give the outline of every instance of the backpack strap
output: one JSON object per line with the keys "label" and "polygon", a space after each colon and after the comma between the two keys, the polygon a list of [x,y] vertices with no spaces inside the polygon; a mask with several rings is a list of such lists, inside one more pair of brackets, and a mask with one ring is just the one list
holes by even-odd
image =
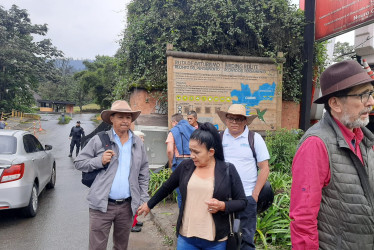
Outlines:
{"label": "backpack strap", "polygon": [[[105,151],[110,149],[112,148],[111,146],[111,142],[109,136],[106,132],[107,131],[102,131],[97,134],[99,137],[102,143],[102,145]],[[109,164],[108,162],[104,167],[104,171],[105,170],[108,168]]]}
{"label": "backpack strap", "polygon": [[254,159],[255,159],[255,160],[257,166],[257,157],[256,152],[254,146],[254,140],[255,132],[254,132],[250,130],[249,129],[248,138],[249,145],[252,151]]}
{"label": "backpack strap", "polygon": [[102,131],[97,134],[99,137],[102,143],[102,145],[105,150],[105,151],[109,149],[111,149],[111,142],[109,136],[106,132],[107,131]]}

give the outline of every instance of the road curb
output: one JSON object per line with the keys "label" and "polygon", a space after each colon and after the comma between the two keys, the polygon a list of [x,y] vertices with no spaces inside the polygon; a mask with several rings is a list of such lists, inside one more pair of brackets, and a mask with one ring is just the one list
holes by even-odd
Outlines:
{"label": "road curb", "polygon": [[150,218],[155,224],[161,233],[164,237],[164,241],[169,242],[170,246],[176,249],[177,241],[177,239],[175,229],[177,221],[179,210],[177,204],[163,204],[161,203],[151,210],[150,214]]}

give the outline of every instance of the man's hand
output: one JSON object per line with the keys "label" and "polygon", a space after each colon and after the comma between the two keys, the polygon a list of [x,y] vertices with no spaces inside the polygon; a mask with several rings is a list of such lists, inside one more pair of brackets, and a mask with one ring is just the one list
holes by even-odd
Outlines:
{"label": "man's hand", "polygon": [[111,161],[111,159],[115,154],[116,153],[112,150],[107,150],[103,153],[102,158],[102,163],[104,166]]}
{"label": "man's hand", "polygon": [[205,202],[208,206],[208,212],[213,214],[219,211],[224,211],[225,209],[225,203],[214,198],[211,199]]}
{"label": "man's hand", "polygon": [[143,214],[143,212],[145,217],[150,211],[150,209],[147,204],[147,203],[144,203],[138,208],[137,213],[139,216]]}

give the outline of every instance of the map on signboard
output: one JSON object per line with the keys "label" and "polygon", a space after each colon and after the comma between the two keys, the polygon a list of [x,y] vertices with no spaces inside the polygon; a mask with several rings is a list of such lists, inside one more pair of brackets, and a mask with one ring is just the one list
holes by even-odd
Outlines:
{"label": "map on signboard", "polygon": [[[253,92],[253,93],[248,85],[241,83],[241,90],[235,90],[231,91],[231,97],[235,97],[236,96],[238,100],[236,100],[232,99],[232,103],[235,104],[245,104],[247,108],[248,107],[258,106],[261,101],[268,100],[273,100],[275,92],[276,86],[275,82],[271,83],[273,84],[265,83],[261,85],[260,85],[258,90]],[[249,109],[247,109],[247,115],[249,115]]]}

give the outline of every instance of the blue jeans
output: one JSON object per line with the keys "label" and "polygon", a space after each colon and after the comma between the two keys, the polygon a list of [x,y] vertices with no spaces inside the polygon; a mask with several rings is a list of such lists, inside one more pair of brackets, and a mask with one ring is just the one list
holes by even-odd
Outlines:
{"label": "blue jeans", "polygon": [[242,233],[242,239],[241,250],[255,249],[254,239],[255,231],[256,233],[257,211],[257,203],[252,196],[247,196],[248,203],[245,209],[237,214],[239,218],[241,223]]}
{"label": "blue jeans", "polygon": [[210,241],[203,239],[195,237],[192,237],[188,238],[181,235],[179,235],[177,241],[177,250],[226,250],[226,241]]}
{"label": "blue jeans", "polygon": [[[177,201],[179,209],[181,207],[182,199],[181,194],[179,188],[174,189],[176,190],[177,194]],[[175,170],[184,159],[175,159],[176,161],[172,166],[172,172],[176,171]]]}

